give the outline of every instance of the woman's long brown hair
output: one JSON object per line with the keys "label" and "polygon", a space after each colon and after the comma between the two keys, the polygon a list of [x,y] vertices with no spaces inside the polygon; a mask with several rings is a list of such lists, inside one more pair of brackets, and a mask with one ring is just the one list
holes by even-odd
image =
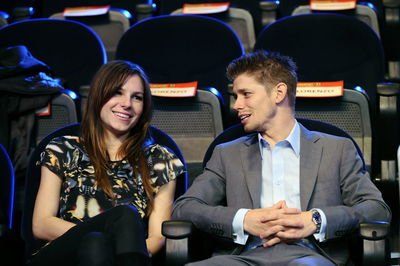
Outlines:
{"label": "woman's long brown hair", "polygon": [[151,212],[153,204],[153,191],[150,179],[150,173],[146,158],[143,152],[152,113],[152,105],[150,87],[147,76],[139,66],[130,62],[121,60],[114,60],[102,66],[95,75],[92,81],[84,113],[81,124],[81,132],[80,137],[94,167],[96,184],[115,202],[115,198],[107,172],[110,159],[106,149],[105,134],[103,123],[100,117],[100,113],[103,106],[125,83],[131,76],[136,75],[140,77],[144,89],[143,110],[142,114],[137,123],[131,130],[129,135],[123,142],[117,153],[122,158],[127,159],[133,168],[136,178],[140,172],[146,194],[148,198],[148,214]]}

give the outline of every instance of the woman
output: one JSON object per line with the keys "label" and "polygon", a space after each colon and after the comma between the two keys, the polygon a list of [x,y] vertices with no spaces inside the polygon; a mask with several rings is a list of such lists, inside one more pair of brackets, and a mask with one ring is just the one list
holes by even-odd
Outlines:
{"label": "woman", "polygon": [[48,240],[48,244],[39,250],[32,258],[30,265],[148,265],[152,254],[156,253],[163,245],[164,238],[161,233],[161,223],[170,218],[175,186],[175,178],[184,171],[182,163],[175,155],[164,147],[150,142],[147,133],[151,117],[151,95],[147,77],[139,66],[126,61],[112,61],[102,66],[93,79],[81,126],[80,136],[66,136],[52,139],[41,156],[41,181],[35,204],[33,219],[33,232],[36,238]]}

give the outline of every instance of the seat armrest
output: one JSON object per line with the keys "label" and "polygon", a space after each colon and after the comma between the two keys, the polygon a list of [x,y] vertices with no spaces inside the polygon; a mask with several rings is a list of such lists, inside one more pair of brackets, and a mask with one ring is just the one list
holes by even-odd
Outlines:
{"label": "seat armrest", "polygon": [[176,220],[170,220],[168,221],[164,221],[162,225],[162,233],[166,238],[175,239],[183,239],[189,237],[193,232],[193,225],[192,223],[188,221]]}
{"label": "seat armrest", "polygon": [[262,27],[264,27],[271,24],[276,21],[276,20],[278,16],[279,1],[271,0],[262,0],[264,1],[260,1],[259,6],[261,11],[262,19]]}
{"label": "seat armrest", "polygon": [[7,25],[9,22],[10,15],[8,13],[1,11],[0,12],[0,27]]}
{"label": "seat armrest", "polygon": [[34,14],[35,10],[33,7],[29,6],[21,6],[19,7],[15,7],[12,11],[13,22],[14,21],[20,21],[30,19]]}
{"label": "seat armrest", "polygon": [[154,15],[154,8],[153,4],[139,3],[141,4],[136,4],[135,8],[136,14],[136,21],[140,21],[151,17]]}
{"label": "seat armrest", "polygon": [[193,233],[194,227],[192,223],[188,221],[176,220],[170,220],[162,222],[162,233],[166,238],[165,248],[166,252],[165,265],[173,265],[175,266],[184,265],[190,261],[189,246],[189,238]]}
{"label": "seat armrest", "polygon": [[388,82],[377,84],[377,94],[379,101],[378,125],[379,131],[377,131],[378,141],[379,145],[378,149],[381,168],[380,178],[383,180],[387,180],[396,181],[396,164],[395,166],[397,148],[399,144],[400,128],[399,124],[400,122],[399,110],[400,90],[400,83],[395,83]]}
{"label": "seat armrest", "polygon": [[386,222],[376,221],[361,223],[360,226],[359,235],[362,239],[363,253],[363,265],[386,265],[389,261],[390,254],[390,250],[388,238],[390,227],[390,223]]}
{"label": "seat armrest", "polygon": [[377,91],[378,95],[391,96],[396,96],[400,95],[400,85],[399,83],[391,82],[384,82],[382,83],[378,83],[377,86]]}

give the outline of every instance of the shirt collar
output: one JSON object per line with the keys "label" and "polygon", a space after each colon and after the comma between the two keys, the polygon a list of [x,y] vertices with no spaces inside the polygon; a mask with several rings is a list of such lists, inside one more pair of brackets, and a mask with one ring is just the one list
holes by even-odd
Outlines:
{"label": "shirt collar", "polygon": [[[284,140],[282,141],[286,141],[288,142],[295,153],[297,157],[299,157],[300,151],[300,128],[298,123],[296,119],[295,121],[295,124],[287,138]],[[269,145],[269,143],[264,139],[260,133],[258,133],[259,146],[261,155],[263,158],[263,149],[264,145]]]}

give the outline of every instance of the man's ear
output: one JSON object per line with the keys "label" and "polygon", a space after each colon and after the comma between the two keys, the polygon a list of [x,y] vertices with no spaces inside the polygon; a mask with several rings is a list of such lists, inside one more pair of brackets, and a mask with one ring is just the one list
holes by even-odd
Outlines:
{"label": "man's ear", "polygon": [[286,84],[282,82],[279,82],[276,86],[276,104],[279,104],[283,102],[287,96],[287,91],[288,89]]}

